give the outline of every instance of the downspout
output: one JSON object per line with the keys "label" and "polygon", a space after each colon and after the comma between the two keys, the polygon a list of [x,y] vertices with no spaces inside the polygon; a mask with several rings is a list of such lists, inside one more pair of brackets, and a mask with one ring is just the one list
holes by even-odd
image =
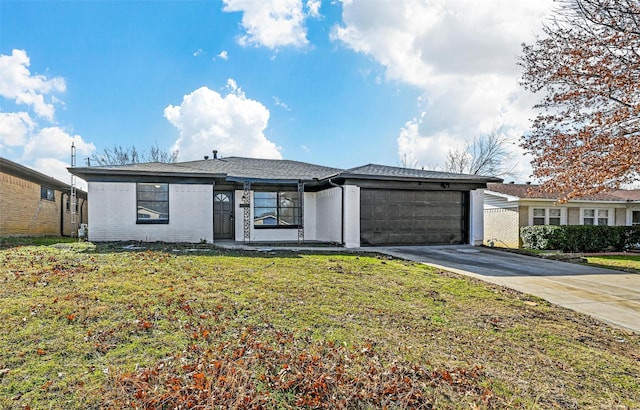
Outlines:
{"label": "downspout", "polygon": [[78,205],[79,209],[79,223],[82,224],[83,222],[83,206],[86,201],[85,199],[82,199],[82,204]]}
{"label": "downspout", "polygon": [[[216,191],[215,184],[215,180],[214,178],[211,182],[212,188],[212,195],[211,199],[212,203],[211,226],[211,233],[212,243],[216,243],[215,232],[215,225],[214,227],[215,221],[215,199]],[[214,155],[214,159],[217,159],[217,151],[215,150],[213,151],[212,151]],[[235,207],[235,200],[233,203],[233,207]],[[235,237],[235,230],[233,230],[233,234]],[[233,194],[235,198],[235,191]],[[232,209],[232,214],[234,211],[234,209]]]}
{"label": "downspout", "polygon": [[335,187],[339,187],[341,190],[341,220],[340,224],[341,234],[341,245],[345,247],[344,238],[344,231],[345,209],[345,203],[344,205],[345,199],[344,187],[343,185],[339,185],[334,183],[330,177],[328,181],[331,186]]}
{"label": "downspout", "polygon": [[65,210],[64,201],[64,195],[70,195],[62,191],[61,195],[61,199],[60,224],[60,236],[64,236],[64,214]]}

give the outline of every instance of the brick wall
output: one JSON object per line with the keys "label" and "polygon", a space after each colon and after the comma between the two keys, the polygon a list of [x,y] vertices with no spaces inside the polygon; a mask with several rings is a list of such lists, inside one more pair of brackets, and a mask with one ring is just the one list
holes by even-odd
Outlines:
{"label": "brick wall", "polygon": [[61,216],[63,220],[63,236],[76,236],[79,223],[87,223],[88,215],[87,199],[78,198],[78,210],[75,227],[71,223],[71,211],[66,209],[66,203],[69,199],[69,195],[54,189],[54,201],[41,199],[41,185],[0,171],[0,235],[9,236],[43,236],[47,235],[56,236],[61,235]]}
{"label": "brick wall", "polygon": [[55,201],[44,200],[40,198],[41,194],[41,185],[33,182],[0,172],[0,235],[60,235],[60,208],[61,192],[55,190]]}
{"label": "brick wall", "polygon": [[485,209],[484,214],[484,244],[487,245],[492,241],[496,247],[502,247],[517,248],[520,246],[519,229],[519,215],[518,208],[496,208],[494,209]]}
{"label": "brick wall", "polygon": [[77,237],[79,228],[81,223],[88,224],[88,201],[84,198],[77,197],[77,203],[78,205],[75,220],[75,224],[72,224],[72,216],[70,207],[67,209],[67,203],[70,198],[65,193],[63,201],[64,210],[63,215],[63,235],[68,236]]}

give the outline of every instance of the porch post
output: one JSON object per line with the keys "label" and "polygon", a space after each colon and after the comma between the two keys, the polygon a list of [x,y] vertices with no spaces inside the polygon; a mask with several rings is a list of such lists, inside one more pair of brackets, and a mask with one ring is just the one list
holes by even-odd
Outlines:
{"label": "porch post", "polygon": [[242,198],[243,210],[243,238],[244,242],[250,241],[251,227],[251,215],[250,200],[251,182],[245,181],[243,185],[244,190]]}
{"label": "porch post", "polygon": [[299,243],[304,241],[304,183],[299,180],[298,185],[299,211],[298,237],[298,241]]}

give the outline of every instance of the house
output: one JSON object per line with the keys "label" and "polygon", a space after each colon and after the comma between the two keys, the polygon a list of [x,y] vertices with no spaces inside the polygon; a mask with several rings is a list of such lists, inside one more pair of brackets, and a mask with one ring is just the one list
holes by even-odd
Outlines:
{"label": "house", "polygon": [[520,237],[520,227],[535,225],[599,225],[622,226],[640,225],[640,190],[615,190],[574,199],[562,204],[557,203],[558,194],[544,192],[537,185],[488,183],[484,195],[484,243],[495,246],[516,248],[521,246]]}
{"label": "house", "polygon": [[482,244],[482,190],[488,182],[499,182],[497,178],[400,168],[372,164],[346,170],[294,161],[235,157],[219,158],[215,154],[212,159],[175,163],[143,163],[131,165],[69,168],[70,172],[87,181],[89,196],[89,241],[113,241],[124,240],[190,242],[230,240],[248,242],[314,242],[337,243],[351,248],[366,245],[467,243]]}
{"label": "house", "polygon": [[6,159],[0,157],[0,236],[76,236],[77,230],[81,223],[87,223],[88,212],[87,193],[76,189],[76,203],[72,209],[71,186],[34,170]]}

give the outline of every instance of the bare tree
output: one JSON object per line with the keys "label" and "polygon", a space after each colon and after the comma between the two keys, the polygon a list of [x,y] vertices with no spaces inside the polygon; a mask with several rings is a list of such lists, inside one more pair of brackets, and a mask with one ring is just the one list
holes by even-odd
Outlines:
{"label": "bare tree", "polygon": [[532,131],[523,137],[522,145],[534,158],[532,163],[533,173],[544,181],[542,187],[551,192],[560,192],[563,200],[594,193],[636,181],[640,172],[640,38],[640,2],[636,0],[557,0],[558,7],[552,19],[543,27],[544,37],[537,39],[534,44],[524,45],[519,64],[523,68],[522,84],[527,90],[544,95],[536,107],[541,111],[532,123]]}
{"label": "bare tree", "polygon": [[463,149],[449,150],[445,161],[444,170],[448,172],[499,177],[514,176],[516,169],[516,165],[510,163],[511,153],[507,147],[514,142],[511,139],[497,130],[473,138],[473,143],[468,143]]}
{"label": "bare tree", "polygon": [[91,161],[97,165],[122,165],[146,162],[156,162],[171,163],[176,161],[178,156],[178,150],[166,151],[161,149],[156,142],[150,149],[148,154],[144,152],[139,152],[135,146],[125,147],[114,145],[112,148],[106,147],[101,154],[92,154]]}
{"label": "bare tree", "polygon": [[416,169],[418,168],[418,162],[414,155],[410,153],[403,153],[399,160],[399,165],[401,168]]}

